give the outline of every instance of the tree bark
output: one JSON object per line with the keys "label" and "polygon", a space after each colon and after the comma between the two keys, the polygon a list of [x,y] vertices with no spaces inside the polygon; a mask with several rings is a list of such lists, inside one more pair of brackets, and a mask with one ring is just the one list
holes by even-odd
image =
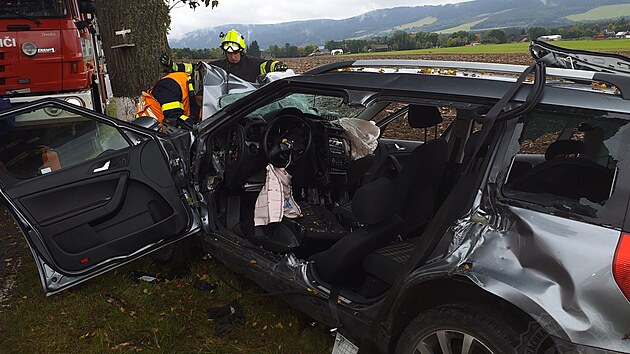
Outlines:
{"label": "tree bark", "polygon": [[[170,18],[168,6],[166,0],[146,0],[140,1],[118,0],[95,0],[97,18],[113,94],[117,102],[137,99],[143,90],[147,90],[164,75],[159,62],[161,53],[170,53],[167,38],[167,30],[170,24]],[[117,118],[124,119],[130,113],[121,110]],[[132,30],[124,36],[115,34],[115,31]],[[133,44],[134,46],[115,47],[124,44]],[[127,107],[129,103],[119,105]]]}

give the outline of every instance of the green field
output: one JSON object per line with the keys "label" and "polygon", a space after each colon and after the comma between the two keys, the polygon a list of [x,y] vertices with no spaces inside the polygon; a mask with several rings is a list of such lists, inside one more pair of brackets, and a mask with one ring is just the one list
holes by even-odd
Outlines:
{"label": "green field", "polygon": [[603,6],[595,8],[583,13],[568,16],[564,17],[572,21],[588,21],[608,19],[616,18],[622,16],[630,16],[630,4],[618,4],[616,5],[611,5]]}
{"label": "green field", "polygon": [[[398,55],[421,54],[465,54],[502,53],[528,53],[529,42],[524,43],[492,44],[485,45],[424,49],[378,53],[380,55]],[[630,39],[610,39],[608,40],[587,40],[565,41],[558,41],[552,42],[552,44],[564,48],[594,51],[626,51],[630,52]],[[371,56],[375,53],[362,53],[353,55],[360,56]]]}
{"label": "green field", "polygon": [[422,26],[431,24],[437,21],[437,17],[426,17],[421,19],[414,22],[398,26],[393,29],[398,30],[408,30],[410,29],[422,27]]}
{"label": "green field", "polygon": [[487,20],[489,18],[487,17],[478,20],[462,24],[456,27],[454,27],[438,31],[436,32],[439,33],[452,33],[460,31],[470,31],[472,27]]}

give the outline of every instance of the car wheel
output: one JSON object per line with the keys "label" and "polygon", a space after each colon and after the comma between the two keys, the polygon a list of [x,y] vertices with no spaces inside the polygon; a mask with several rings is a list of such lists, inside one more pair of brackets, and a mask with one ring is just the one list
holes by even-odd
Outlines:
{"label": "car wheel", "polygon": [[490,308],[471,304],[457,304],[437,307],[421,314],[411,321],[402,334],[396,348],[396,353],[401,354],[449,354],[453,353],[472,354],[500,354],[513,352],[519,342],[519,335],[508,322],[503,319],[500,314]]}

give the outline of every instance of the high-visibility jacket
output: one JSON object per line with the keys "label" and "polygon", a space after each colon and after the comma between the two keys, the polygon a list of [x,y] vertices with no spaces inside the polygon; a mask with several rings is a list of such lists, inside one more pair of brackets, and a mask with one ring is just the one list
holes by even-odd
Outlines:
{"label": "high-visibility jacket", "polygon": [[137,106],[136,118],[142,116],[150,116],[156,118],[161,124],[164,120],[166,124],[175,125],[178,119],[187,120],[191,115],[191,111],[190,92],[194,91],[190,75],[183,72],[174,72],[166,75],[161,79],[147,92],[143,91],[140,101]]}

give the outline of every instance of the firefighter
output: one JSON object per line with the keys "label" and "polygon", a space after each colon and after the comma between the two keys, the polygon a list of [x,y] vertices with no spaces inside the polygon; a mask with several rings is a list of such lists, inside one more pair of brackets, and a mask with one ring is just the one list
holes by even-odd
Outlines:
{"label": "firefighter", "polygon": [[183,72],[173,72],[162,77],[148,92],[142,92],[141,99],[137,106],[136,118],[143,116],[150,116],[158,120],[161,126],[178,127],[189,130],[193,129],[193,124],[197,122],[200,115],[201,99],[201,92],[195,93],[194,83],[190,74]]}
{"label": "firefighter", "polygon": [[[217,66],[234,75],[250,82],[255,83],[259,77],[274,71],[286,71],[289,67],[285,64],[276,60],[265,60],[249,56],[245,54],[246,44],[243,36],[237,31],[233,29],[225,33],[220,33],[221,42],[220,47],[223,51],[225,55],[224,59],[209,62],[209,64]],[[163,54],[160,60],[161,64],[170,70],[191,73],[193,68],[192,64],[186,63],[178,64],[173,62],[171,58],[167,54]]]}

